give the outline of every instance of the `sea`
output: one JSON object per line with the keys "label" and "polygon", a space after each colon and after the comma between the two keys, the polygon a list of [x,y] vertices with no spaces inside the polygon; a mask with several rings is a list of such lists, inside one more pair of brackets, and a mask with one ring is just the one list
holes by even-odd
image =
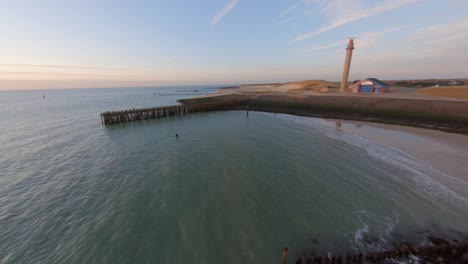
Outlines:
{"label": "sea", "polygon": [[335,122],[314,118],[259,112],[231,111],[201,113],[106,127],[101,124],[100,112],[177,104],[177,100],[213,92],[218,86],[181,86],[168,87],[2,91],[0,97],[0,263],[280,263],[284,245],[288,247],[290,260],[305,255],[361,252],[384,249],[399,241],[423,242],[426,234],[435,233],[458,238],[468,232],[468,184],[436,170],[430,165],[394,148],[374,142],[344,130]]}

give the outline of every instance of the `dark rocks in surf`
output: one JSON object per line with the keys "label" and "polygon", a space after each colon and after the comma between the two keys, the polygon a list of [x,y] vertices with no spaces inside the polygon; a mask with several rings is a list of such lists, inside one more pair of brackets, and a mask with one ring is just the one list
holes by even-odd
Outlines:
{"label": "dark rocks in surf", "polygon": [[344,256],[315,256],[301,257],[297,259],[296,264],[309,263],[314,264],[325,263],[329,264],[350,263],[388,263],[386,262],[396,263],[401,261],[411,263],[415,262],[422,263],[468,263],[468,241],[462,241],[460,242],[456,240],[452,241],[438,237],[428,236],[427,238],[430,244],[415,245],[405,242],[398,244],[387,250],[374,252],[347,254]]}

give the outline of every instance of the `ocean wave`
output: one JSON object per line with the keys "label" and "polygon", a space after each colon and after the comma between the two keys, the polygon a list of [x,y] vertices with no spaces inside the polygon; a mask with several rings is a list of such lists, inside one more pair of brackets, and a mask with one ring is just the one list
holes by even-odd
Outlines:
{"label": "ocean wave", "polygon": [[466,192],[468,188],[468,183],[434,169],[431,164],[424,162],[405,152],[393,147],[370,140],[355,134],[345,128],[336,126],[336,122],[318,118],[305,117],[282,114],[277,115],[280,119],[311,127],[318,130],[328,138],[345,143],[366,151],[369,156],[408,172],[407,174],[401,175],[393,175],[396,177],[405,177],[410,180],[421,190],[431,197],[438,199],[448,199],[452,205],[464,208],[468,207],[468,198]]}
{"label": "ocean wave", "polygon": [[380,251],[392,248],[392,244],[395,240],[395,231],[400,221],[399,212],[393,212],[390,216],[379,217],[363,209],[354,212],[356,218],[360,225],[354,232],[352,235],[355,241],[351,241],[353,252]]}
{"label": "ocean wave", "polygon": [[327,129],[324,133],[329,138],[346,143],[359,148],[365,150],[369,156],[411,173],[403,175],[394,175],[408,178],[417,185],[420,189],[433,198],[443,198],[448,199],[457,206],[468,207],[468,199],[464,196],[463,192],[468,186],[468,184],[458,179],[445,174],[435,169],[429,164],[420,160],[409,154],[398,149],[372,141],[341,128],[339,131]]}

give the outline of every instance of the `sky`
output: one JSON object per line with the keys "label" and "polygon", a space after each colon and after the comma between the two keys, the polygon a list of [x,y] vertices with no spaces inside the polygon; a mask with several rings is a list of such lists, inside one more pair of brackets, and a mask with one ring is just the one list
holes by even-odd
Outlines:
{"label": "sky", "polygon": [[0,90],[21,89],[111,87],[169,85],[236,84],[292,81],[311,79],[340,80],[348,38],[356,37],[350,76],[351,80],[372,77],[383,79],[464,78],[468,77],[468,53],[466,49],[468,41],[468,0],[196,0],[0,0]]}

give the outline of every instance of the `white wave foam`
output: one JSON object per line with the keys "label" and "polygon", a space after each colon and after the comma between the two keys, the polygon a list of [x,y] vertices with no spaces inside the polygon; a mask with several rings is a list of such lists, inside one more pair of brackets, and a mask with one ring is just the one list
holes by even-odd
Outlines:
{"label": "white wave foam", "polygon": [[468,206],[468,199],[465,192],[468,188],[468,183],[434,169],[432,165],[420,160],[409,154],[393,147],[366,139],[349,131],[342,127],[337,127],[335,121],[329,121],[324,119],[289,115],[285,114],[278,114],[277,117],[283,120],[301,124],[316,128],[329,138],[347,143],[366,151],[368,155],[391,165],[409,172],[408,174],[402,175],[394,175],[397,177],[405,177],[409,179],[421,190],[431,197],[441,199],[447,199],[453,205],[465,208]]}
{"label": "white wave foam", "polygon": [[[369,251],[367,250],[376,251],[383,250],[391,247],[391,239],[394,234],[394,231],[397,225],[400,223],[399,214],[394,211],[393,216],[379,217],[364,210],[360,210],[354,212],[358,221],[361,225],[354,231],[354,241],[349,241],[352,242],[351,246],[356,252]],[[372,240],[367,240],[369,235],[372,237],[377,237],[380,239],[378,241]]]}
{"label": "white wave foam", "polygon": [[398,213],[394,213],[394,218],[389,217],[385,217],[384,222],[384,227],[382,231],[379,236],[380,236],[380,241],[381,241],[385,244],[389,243],[388,242],[388,239],[393,233],[396,227],[400,221]]}
{"label": "white wave foam", "polygon": [[355,212],[359,215],[357,217],[359,222],[363,225],[355,231],[354,236],[354,242],[357,244],[361,244],[361,243],[363,240],[365,235],[369,233],[369,225],[364,221],[363,217],[365,216],[369,217],[372,216],[372,215],[364,210],[363,210]]}
{"label": "white wave foam", "polygon": [[332,139],[344,142],[365,150],[369,156],[378,159],[391,165],[409,172],[409,174],[394,176],[404,176],[410,179],[422,190],[430,196],[436,198],[446,198],[460,206],[468,206],[468,199],[460,193],[468,187],[467,183],[447,175],[436,170],[429,164],[419,160],[409,154],[395,148],[369,140],[354,134],[344,129],[340,129],[340,131],[332,131],[328,129],[324,131],[326,136]]}

